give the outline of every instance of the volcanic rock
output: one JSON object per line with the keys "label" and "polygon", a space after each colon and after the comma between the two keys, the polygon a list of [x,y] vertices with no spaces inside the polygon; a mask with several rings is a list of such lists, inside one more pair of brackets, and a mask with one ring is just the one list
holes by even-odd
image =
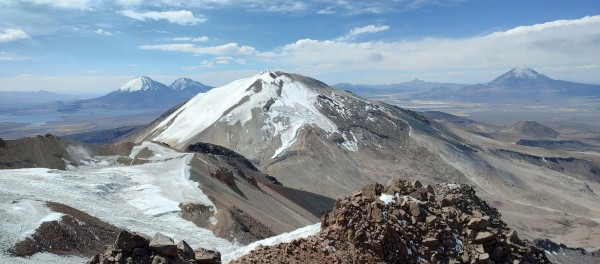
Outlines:
{"label": "volcanic rock", "polygon": [[[501,221],[499,213],[475,195],[473,188],[466,185],[451,186],[443,185],[432,186],[433,192],[417,182],[412,183],[397,179],[389,182],[389,186],[382,188],[382,193],[399,197],[397,202],[385,202],[380,199],[377,184],[369,184],[352,197],[338,200],[332,210],[321,218],[321,231],[316,235],[286,243],[257,248],[249,254],[230,263],[472,263],[550,263],[543,251],[523,241]],[[408,195],[417,192],[421,193],[421,188],[437,198],[432,200],[418,201],[412,200]],[[453,203],[439,203],[445,199]],[[378,210],[382,210],[382,218],[377,214]]]}
{"label": "volcanic rock", "polygon": [[115,242],[112,247],[108,247],[104,253],[95,255],[88,264],[114,264],[118,263],[151,264],[167,263],[188,264],[195,264],[199,263],[206,264],[221,264],[220,252],[208,250],[201,248],[194,250],[183,240],[176,245],[174,244],[173,239],[162,234],[158,233],[151,240],[141,235],[127,231],[122,231]]}

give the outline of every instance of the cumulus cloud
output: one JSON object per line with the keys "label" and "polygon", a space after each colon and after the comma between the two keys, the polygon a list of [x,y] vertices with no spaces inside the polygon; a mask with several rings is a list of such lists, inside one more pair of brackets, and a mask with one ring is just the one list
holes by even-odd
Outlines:
{"label": "cumulus cloud", "polygon": [[4,31],[0,32],[0,42],[6,42],[18,40],[22,39],[26,39],[30,38],[28,34],[22,30],[18,28],[14,29],[5,29]]}
{"label": "cumulus cloud", "polygon": [[99,35],[110,36],[112,35],[112,32],[106,31],[102,29],[98,29],[95,31],[94,32]]}
{"label": "cumulus cloud", "polygon": [[[600,67],[596,67],[600,59],[600,16],[592,16],[573,20],[562,20],[534,25],[518,27],[485,35],[466,38],[426,38],[418,40],[398,41],[377,41],[355,42],[350,39],[325,40],[301,39],[269,51],[259,51],[253,47],[230,43],[219,46],[203,47],[189,44],[141,45],[140,49],[184,52],[197,55],[211,55],[215,57],[227,57],[248,59],[276,68],[283,68],[318,77],[328,75],[351,73],[355,76],[369,72],[378,72],[387,76],[399,76],[408,72],[439,73],[467,76],[473,70],[493,72],[490,76],[519,65],[528,65],[535,68],[561,69],[552,72],[567,72],[564,68],[575,69],[586,66],[585,73],[591,76],[600,76]],[[367,26],[353,29],[354,34],[364,34],[385,30],[386,26]]]}
{"label": "cumulus cloud", "polygon": [[[360,42],[356,43],[338,40],[323,41],[308,39],[302,39],[282,47],[278,55],[285,57],[277,60],[287,63],[298,70],[309,74],[316,71],[336,71],[343,72],[373,69],[392,71],[423,70],[444,70],[448,71],[477,68],[483,69],[498,68],[510,68],[517,65],[528,65],[536,67],[565,65],[569,66],[586,65],[595,65],[600,59],[600,15],[574,20],[564,20],[516,28],[483,36],[459,39],[439,38],[428,38],[412,41],[385,42],[381,41]],[[364,30],[360,29],[355,32],[369,32],[368,28]]]}
{"label": "cumulus cloud", "polygon": [[191,44],[170,44],[148,45],[142,45],[138,47],[145,50],[152,50],[173,51],[184,52],[199,55],[229,56],[251,55],[255,53],[256,49],[250,46],[240,46],[236,43],[230,43],[218,46],[200,47]]}
{"label": "cumulus cloud", "polygon": [[152,20],[156,21],[161,20],[165,20],[172,23],[183,25],[194,25],[198,23],[204,23],[207,19],[201,15],[196,17],[192,12],[187,10],[169,11],[158,12],[158,11],[139,12],[131,10],[125,10],[118,12],[125,16],[136,20],[143,21]]}

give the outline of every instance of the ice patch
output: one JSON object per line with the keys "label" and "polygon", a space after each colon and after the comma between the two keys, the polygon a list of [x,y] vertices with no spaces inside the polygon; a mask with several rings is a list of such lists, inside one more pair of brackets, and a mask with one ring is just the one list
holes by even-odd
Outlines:
{"label": "ice patch", "polygon": [[142,185],[134,186],[124,190],[127,194],[127,203],[133,206],[142,211],[146,214],[153,215],[159,215],[172,212],[177,212],[181,209],[178,207],[179,203],[168,199],[160,195],[161,191],[162,191],[160,187],[148,184],[144,184]]}
{"label": "ice patch", "polygon": [[271,246],[283,243],[287,243],[297,239],[304,238],[317,234],[320,230],[320,223],[315,224],[311,225],[286,233],[280,234],[280,235],[268,238],[258,241],[252,243],[227,254],[222,255],[222,262],[226,264],[233,260],[238,258],[249,253],[257,247],[261,245],[266,246]]}
{"label": "ice patch", "polygon": [[54,212],[56,213],[51,213],[47,215],[43,218],[40,220],[40,224],[45,223],[43,222],[59,221],[64,215],[64,214]]}
{"label": "ice patch", "polygon": [[[190,202],[201,203],[210,207],[212,212],[216,212],[216,207],[198,187],[198,183],[189,180],[189,163],[194,154],[176,152],[156,144],[143,144],[161,157],[154,156],[155,162],[132,166],[80,167],[73,171],[50,170],[41,168],[0,170],[0,252],[4,252],[18,241],[33,233],[43,221],[58,219],[60,215],[49,210],[45,205],[45,201],[55,201],[76,208],[113,225],[133,231],[151,235],[158,231],[178,239],[185,239],[193,248],[200,247],[211,249],[216,249],[224,254],[237,250],[239,246],[216,236],[209,230],[199,227],[175,213],[163,213],[178,210],[178,204]],[[14,258],[0,254],[0,263],[83,263],[86,259],[54,257],[38,254],[30,259]]]}
{"label": "ice patch", "polygon": [[380,195],[379,200],[383,202],[386,205],[390,203],[395,203],[396,196],[387,194],[381,194],[381,197]]}

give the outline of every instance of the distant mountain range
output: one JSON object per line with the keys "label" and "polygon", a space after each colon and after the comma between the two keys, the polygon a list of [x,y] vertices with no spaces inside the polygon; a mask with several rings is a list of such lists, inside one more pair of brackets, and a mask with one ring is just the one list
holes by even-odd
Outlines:
{"label": "distant mountain range", "polygon": [[577,83],[552,79],[528,67],[517,67],[498,77],[492,81],[484,84],[477,84],[434,94],[422,95],[423,97],[432,98],[451,98],[462,101],[491,102],[505,101],[520,102],[546,102],[563,101],[566,99],[574,97],[600,97],[600,85],[594,85]]}
{"label": "distant mountain range", "polygon": [[213,88],[188,78],[181,78],[174,81],[171,85],[167,86],[148,77],[141,76],[127,82],[118,89],[106,95],[96,98],[69,103],[59,107],[59,111],[64,112],[72,112],[84,108],[128,109],[146,109],[159,110],[163,111],[191,98],[199,93],[205,92]]}
{"label": "distant mountain range", "polygon": [[439,100],[492,103],[556,103],[563,102],[568,99],[580,97],[600,97],[600,85],[584,84],[552,79],[526,66],[521,66],[513,69],[487,83],[470,85],[461,84],[428,82],[416,79],[410,82],[386,85],[363,85],[337,84],[333,87],[350,91],[361,96],[369,98],[383,99],[392,103],[394,99],[417,100]]}

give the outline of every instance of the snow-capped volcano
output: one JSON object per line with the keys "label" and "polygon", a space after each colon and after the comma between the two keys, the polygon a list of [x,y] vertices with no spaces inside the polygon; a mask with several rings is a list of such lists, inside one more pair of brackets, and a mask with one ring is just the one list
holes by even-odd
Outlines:
{"label": "snow-capped volcano", "polygon": [[547,86],[553,80],[546,76],[526,66],[521,66],[514,68],[490,82],[486,85],[497,87],[523,88],[527,88],[531,89],[536,88],[542,86]]}
{"label": "snow-capped volcano", "polygon": [[144,76],[140,76],[133,79],[129,81],[120,87],[116,92],[127,92],[150,91],[155,91],[168,90],[169,88],[165,85],[159,82],[155,81],[148,77]]}
{"label": "snow-capped volcano", "polygon": [[[300,183],[299,187],[317,186],[317,193],[326,194],[332,189],[349,191],[357,188],[360,183],[391,176],[388,171],[410,167],[400,161],[409,158],[400,152],[412,150],[409,135],[412,124],[430,131],[419,117],[408,111],[380,103],[367,101],[348,92],[334,89],[317,80],[299,75],[281,72],[264,71],[252,77],[239,80],[198,95],[162,119],[154,122],[152,126],[140,133],[136,141],[142,142],[148,140],[162,142],[179,149],[185,149],[188,145],[198,142],[207,142],[227,147],[241,153],[270,174],[282,176],[282,180],[291,184]],[[376,158],[382,156],[398,160],[397,168],[377,167],[382,162]],[[329,175],[340,175],[335,177],[329,176],[325,178],[315,177],[309,179],[297,176],[298,174]],[[431,166],[414,165],[409,170],[421,167],[425,170],[438,170],[437,165]],[[353,177],[357,181],[348,181],[346,177]],[[446,169],[447,165],[437,164]],[[368,174],[363,170],[370,170]]]}
{"label": "snow-capped volcano", "polygon": [[[157,126],[165,128],[161,133],[154,136],[153,140],[164,142],[173,146],[183,147],[188,143],[192,143],[192,139],[212,126],[221,124],[231,126],[239,125],[244,126],[255,118],[263,120],[259,135],[265,142],[276,137],[280,140],[281,144],[272,155],[273,159],[293,143],[299,129],[308,125],[314,125],[329,133],[337,131],[337,126],[315,107],[319,93],[315,89],[300,81],[292,75],[279,72],[272,72],[264,71],[259,74],[250,78],[239,80],[195,97]],[[321,89],[325,89],[326,85],[320,83]]]}
{"label": "snow-capped volcano", "polygon": [[175,81],[171,86],[167,86],[148,77],[144,76],[139,76],[125,83],[118,89],[104,96],[79,102],[77,102],[88,107],[97,107],[113,109],[148,109],[164,111],[173,107],[180,103],[190,99],[199,93],[204,92],[213,88],[187,78],[182,78]]}
{"label": "snow-capped volcano", "polygon": [[197,93],[201,92],[205,92],[211,89],[212,87],[205,85],[200,82],[198,82],[188,78],[180,78],[176,80],[169,86],[170,89],[178,91],[191,90]]}

